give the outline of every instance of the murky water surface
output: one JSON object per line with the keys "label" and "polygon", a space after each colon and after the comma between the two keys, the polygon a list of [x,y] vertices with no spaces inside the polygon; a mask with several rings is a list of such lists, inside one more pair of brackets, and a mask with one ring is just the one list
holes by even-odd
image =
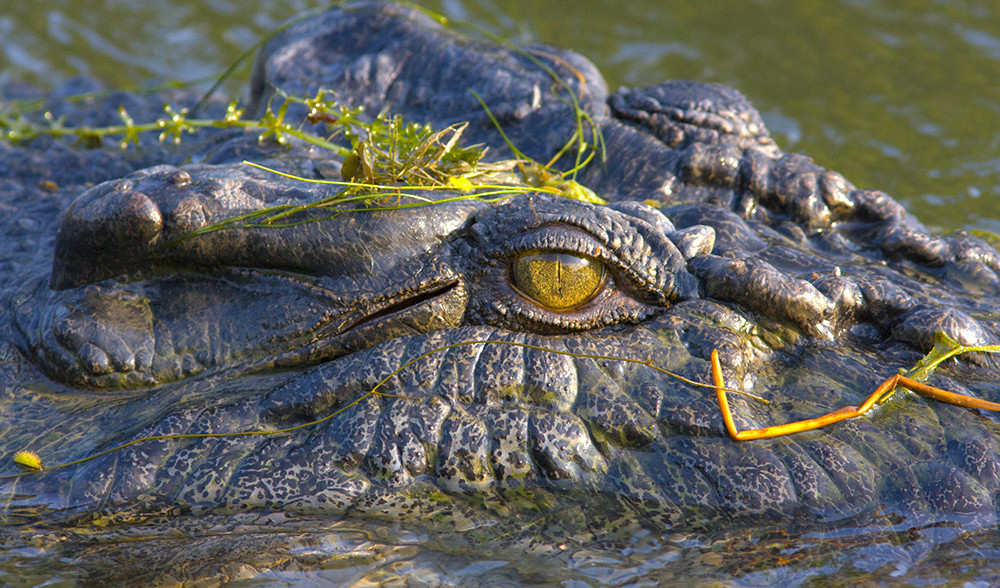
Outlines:
{"label": "murky water surface", "polygon": [[[858,186],[888,191],[926,223],[941,230],[976,229],[1000,232],[1000,10],[991,2],[863,0],[707,0],[700,2],[589,0],[558,1],[442,0],[423,4],[452,18],[471,21],[518,42],[543,42],[574,49],[592,59],[612,86],[653,84],[671,77],[720,82],[743,91],[761,111],[783,149],[808,153],[821,165],[838,170]],[[663,537],[638,534],[622,545],[583,547],[574,541],[542,552],[503,539],[510,529],[443,535],[379,524],[264,515],[269,520],[204,520],[195,527],[144,535],[141,526],[129,536],[108,534],[89,542],[72,532],[54,531],[0,555],[2,583],[71,585],[94,571],[87,562],[155,561],[167,575],[130,577],[156,582],[199,577],[236,579],[239,585],[337,583],[375,584],[403,577],[418,585],[536,583],[635,585],[692,581],[743,585],[798,584],[849,584],[863,577],[920,584],[986,585],[1000,577],[1000,533],[992,528],[969,534],[945,522],[926,528],[872,529],[845,523],[823,532],[763,527]],[[129,87],[150,79],[185,80],[214,77],[286,17],[321,4],[310,0],[235,1],[49,0],[45,2],[6,2],[0,12],[0,84],[15,77],[52,87],[79,73],[100,78],[113,87]],[[219,568],[221,537],[247,533],[247,552],[230,556],[230,567]],[[57,548],[73,540],[75,553]],[[236,81],[226,91],[240,92]]]}

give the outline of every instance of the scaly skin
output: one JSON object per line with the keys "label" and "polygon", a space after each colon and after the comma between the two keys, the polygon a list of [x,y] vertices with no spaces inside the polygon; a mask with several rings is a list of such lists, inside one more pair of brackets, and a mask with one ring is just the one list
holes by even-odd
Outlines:
{"label": "scaly skin", "polygon": [[[709,353],[719,349],[730,387],[754,389],[772,403],[731,396],[741,429],[797,420],[858,403],[886,376],[917,361],[940,329],[963,343],[995,343],[1000,264],[995,250],[971,235],[933,236],[886,194],[853,188],[844,178],[774,144],[752,106],[734,90],[684,81],[610,94],[595,67],[574,53],[542,46],[530,50],[565,79],[607,140],[608,160],[591,162],[579,178],[613,203],[603,207],[534,193],[498,203],[440,203],[416,209],[351,213],[290,228],[217,232],[164,249],[160,246],[191,230],[269,205],[310,201],[328,192],[239,165],[248,151],[284,169],[308,170],[317,156],[258,147],[254,136],[223,132],[194,147],[203,163],[178,166],[186,153],[163,155],[168,163],[90,187],[55,220],[84,181],[76,179],[90,154],[70,149],[62,193],[23,208],[39,234],[60,224],[58,237],[36,239],[37,252],[23,256],[10,244],[4,262],[5,339],[18,345],[2,377],[10,414],[22,417],[3,441],[5,449],[36,448],[50,461],[73,458],[147,435],[270,430],[307,423],[362,399],[335,418],[283,435],[147,441],[70,468],[7,482],[11,507],[142,511],[169,508],[227,512],[256,508],[360,514],[394,519],[463,521],[531,515],[541,503],[582,508],[595,535],[632,523],[655,528],[692,527],[720,517],[754,521],[834,519],[874,509],[919,520],[994,524],[1000,485],[1000,429],[995,415],[903,395],[870,416],[795,437],[739,444],[727,439],[712,393],[639,365],[579,355],[619,356],[650,362],[707,383]],[[532,157],[545,162],[573,135],[572,115],[546,73],[518,52],[470,41],[407,8],[370,2],[326,13],[279,34],[262,52],[251,88],[259,106],[275,87],[303,96],[327,87],[345,103],[441,125],[470,120],[467,142],[488,142],[493,158],[509,155],[469,87],[489,105],[512,140]],[[570,312],[539,307],[510,282],[513,259],[535,249],[575,253],[603,262],[609,276],[592,299]],[[976,356],[938,370],[935,386],[998,401],[996,361]],[[469,341],[490,341],[435,352],[388,381],[379,396],[364,395],[406,361],[434,350]],[[43,141],[3,152],[8,161],[50,157],[52,145]],[[7,244],[23,236],[20,226],[5,220]],[[5,197],[14,205],[33,196],[27,189]]]}

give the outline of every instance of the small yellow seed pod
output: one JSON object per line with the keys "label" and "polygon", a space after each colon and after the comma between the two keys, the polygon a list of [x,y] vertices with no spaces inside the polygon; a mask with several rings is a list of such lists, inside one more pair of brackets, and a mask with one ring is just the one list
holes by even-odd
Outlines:
{"label": "small yellow seed pod", "polygon": [[15,463],[23,469],[34,472],[40,471],[44,469],[39,455],[31,451],[24,450],[16,453],[13,458]]}

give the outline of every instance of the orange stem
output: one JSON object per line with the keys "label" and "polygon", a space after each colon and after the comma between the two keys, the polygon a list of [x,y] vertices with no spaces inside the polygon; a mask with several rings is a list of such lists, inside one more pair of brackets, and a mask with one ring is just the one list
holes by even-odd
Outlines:
{"label": "orange stem", "polygon": [[816,429],[864,414],[878,402],[893,392],[898,386],[943,402],[960,406],[995,411],[1000,411],[1000,404],[942,390],[913,380],[897,374],[884,381],[865,401],[860,407],[846,406],[818,417],[779,425],[754,429],[738,430],[735,425],[726,395],[724,378],[717,350],[712,350],[711,357],[713,384],[716,389],[716,395],[727,433],[734,441],[742,441],[778,437]]}

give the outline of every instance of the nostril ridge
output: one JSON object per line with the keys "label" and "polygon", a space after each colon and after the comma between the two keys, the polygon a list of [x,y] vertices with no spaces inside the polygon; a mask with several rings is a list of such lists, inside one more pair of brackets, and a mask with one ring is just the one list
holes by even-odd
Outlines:
{"label": "nostril ridge", "polygon": [[132,191],[122,195],[118,203],[118,213],[108,218],[106,224],[109,229],[114,228],[118,230],[110,233],[119,237],[132,247],[148,248],[161,231],[163,222],[161,212],[156,204],[144,193]]}
{"label": "nostril ridge", "polygon": [[123,182],[107,188],[98,189],[71,208],[64,218],[57,237],[51,282],[52,288],[61,289],[105,278],[119,273],[147,254],[159,238],[163,227],[163,219],[160,209],[146,194],[133,190],[134,186],[131,182]]}

